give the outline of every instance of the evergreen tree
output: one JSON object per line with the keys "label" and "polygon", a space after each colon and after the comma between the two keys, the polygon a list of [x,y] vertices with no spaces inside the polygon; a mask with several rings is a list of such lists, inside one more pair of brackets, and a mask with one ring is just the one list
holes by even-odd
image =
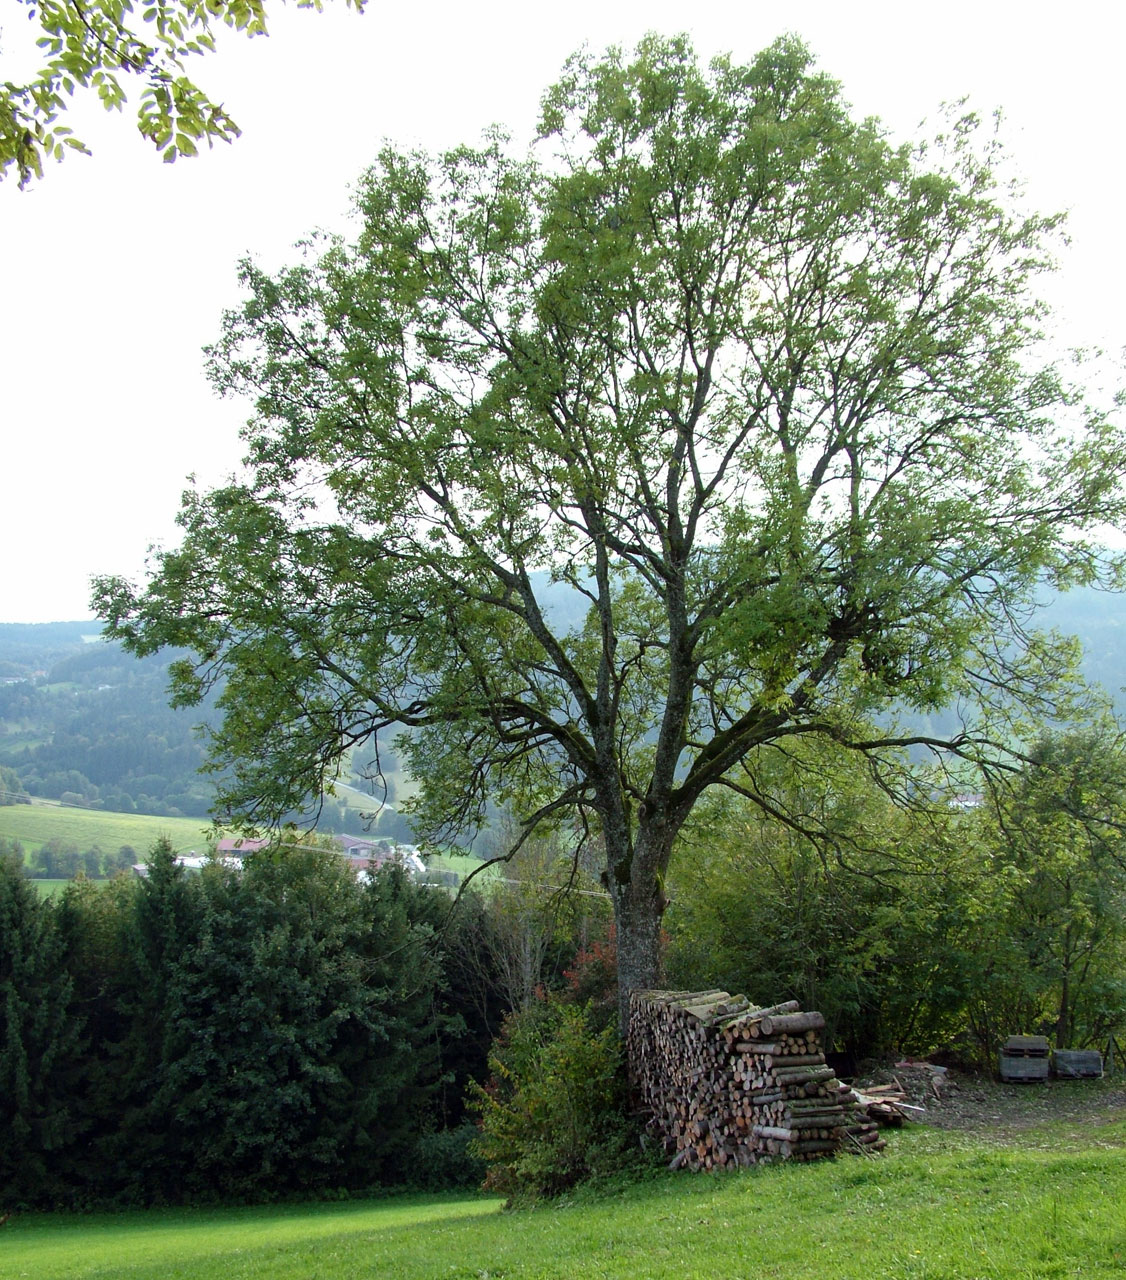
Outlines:
{"label": "evergreen tree", "polygon": [[25,879],[21,864],[11,852],[0,853],[0,1207],[38,1204],[50,1199],[58,1189],[58,1172],[65,1148],[76,1138],[70,1088],[81,1028],[71,1008],[71,982],[63,964],[63,955],[50,904]]}

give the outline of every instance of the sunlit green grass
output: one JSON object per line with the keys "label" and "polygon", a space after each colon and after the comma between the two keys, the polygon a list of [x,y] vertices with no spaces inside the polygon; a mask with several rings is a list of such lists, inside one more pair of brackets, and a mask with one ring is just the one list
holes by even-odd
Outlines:
{"label": "sunlit green grass", "polygon": [[463,880],[475,872],[473,883],[480,888],[504,874],[500,865],[494,865],[483,868],[481,860],[470,855],[446,851],[442,852],[428,852],[426,856],[426,864],[429,869],[454,872]]}
{"label": "sunlit green grass", "polygon": [[[66,879],[35,878],[30,881],[32,885],[43,897],[56,897],[61,895],[70,881]],[[103,885],[109,881],[94,881]]]}
{"label": "sunlit green grass", "polygon": [[[211,831],[205,819],[156,817],[85,809],[46,803],[0,807],[0,836],[20,840],[28,857],[37,853],[43,844],[53,838],[75,843],[81,851],[97,845],[105,852],[114,852],[125,844],[134,847],[140,861],[146,860],[149,852],[158,839],[168,837],[177,853],[204,852]],[[429,855],[427,864],[435,869],[455,871],[462,879],[481,866],[479,859],[449,851]],[[42,893],[60,892],[65,881],[35,881]],[[488,868],[475,879],[478,886],[502,874],[495,868]]]}
{"label": "sunlit green grass", "polygon": [[424,1280],[504,1277],[508,1280],[681,1280],[713,1276],[731,1280],[891,1280],[978,1280],[982,1278],[1122,1277],[1126,1272],[1126,1122],[1092,1129],[1058,1128],[1021,1136],[1016,1147],[918,1129],[896,1135],[886,1158],[849,1157],[819,1164],[780,1166],[717,1176],[676,1174],[531,1211],[502,1213],[496,1201],[468,1196],[416,1197],[326,1205],[68,1217],[23,1215],[0,1230],[0,1276],[40,1280],[168,1277],[172,1280],[243,1280],[250,1277],[350,1280],[354,1277]]}
{"label": "sunlit green grass", "polygon": [[[494,1213],[499,1202],[475,1196],[429,1196],[314,1205],[218,1210],[166,1210],[90,1216],[26,1215],[9,1224],[0,1235],[0,1276],[45,1280],[51,1277],[128,1277],[203,1276],[228,1277],[312,1274],[300,1260],[322,1254],[328,1267],[344,1252],[369,1250],[383,1236],[401,1241],[401,1233],[435,1229],[471,1216]],[[348,1274],[328,1269],[325,1275]]]}
{"label": "sunlit green grass", "polygon": [[0,836],[21,840],[26,852],[38,851],[43,844],[54,838],[75,843],[81,851],[96,845],[106,852],[113,852],[125,845],[132,846],[143,859],[157,839],[168,836],[177,852],[205,849],[208,824],[205,818],[175,818],[92,810],[60,805],[34,803],[29,805],[9,805],[0,807]]}

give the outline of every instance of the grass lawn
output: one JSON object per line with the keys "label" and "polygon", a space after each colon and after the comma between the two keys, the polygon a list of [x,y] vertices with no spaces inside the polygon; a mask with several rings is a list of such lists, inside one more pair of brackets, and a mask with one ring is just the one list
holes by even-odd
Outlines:
{"label": "grass lawn", "polygon": [[[153,844],[164,836],[170,838],[176,853],[204,852],[210,829],[205,819],[157,817],[86,809],[36,801],[31,805],[0,806],[0,836],[19,840],[30,857],[53,837],[75,843],[81,851],[97,845],[105,852],[114,852],[125,844],[137,850],[138,861],[145,861]],[[461,879],[480,866],[479,860],[468,855],[444,853],[432,855],[427,864],[437,869],[455,871]],[[475,881],[480,885],[501,875],[500,869],[489,868]],[[59,892],[55,881],[35,881],[43,892]]]}
{"label": "grass lawn", "polygon": [[1126,1120],[1078,1131],[1062,1125],[1026,1133],[1005,1146],[976,1137],[918,1129],[895,1134],[886,1157],[770,1167],[724,1175],[661,1174],[651,1181],[533,1211],[502,1213],[496,1201],[473,1196],[408,1197],[340,1204],[79,1216],[21,1215],[0,1230],[0,1277],[42,1280],[248,1280],[252,1277],[285,1280],[495,1280],[691,1280],[703,1276],[733,1280],[984,1280],[990,1278],[1122,1277],[1126,1272]]}
{"label": "grass lawn", "polygon": [[115,851],[124,845],[131,845],[142,859],[161,836],[169,836],[177,853],[193,849],[204,850],[208,821],[201,818],[174,818],[91,810],[55,804],[34,803],[27,805],[8,805],[0,807],[0,836],[20,840],[27,852],[36,851],[45,843],[54,838],[75,842],[81,851],[97,845],[105,852]]}
{"label": "grass lawn", "polygon": [[0,739],[0,763],[10,764],[18,759],[25,750],[42,745],[45,740],[42,734],[29,731],[6,733]]}
{"label": "grass lawn", "polygon": [[[55,897],[61,895],[67,884],[72,882],[67,879],[34,878],[30,880],[31,885],[44,897]],[[91,882],[98,884],[105,884],[109,881],[104,880]]]}
{"label": "grass lawn", "polygon": [[[462,879],[481,868],[481,860],[470,855],[447,852],[429,853],[425,859],[427,867],[434,870],[453,871]],[[475,877],[473,883],[479,888],[503,874],[503,867],[499,864],[487,868]]]}

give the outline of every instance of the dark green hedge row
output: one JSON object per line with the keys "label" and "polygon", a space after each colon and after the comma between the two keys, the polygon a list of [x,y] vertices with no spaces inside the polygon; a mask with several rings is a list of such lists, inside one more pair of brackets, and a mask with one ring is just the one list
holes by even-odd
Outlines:
{"label": "dark green hedge row", "polygon": [[0,859],[0,1207],[70,1206],[261,1198],[428,1180],[418,1161],[442,1131],[458,1126],[465,1080],[483,1069],[489,1031],[459,999],[445,947],[449,898],[390,869],[365,885],[334,854],[308,850],[255,858],[240,872],[217,866],[187,877],[160,846],[145,881],[120,878],[101,888],[76,880],[57,902],[40,898],[13,858]]}

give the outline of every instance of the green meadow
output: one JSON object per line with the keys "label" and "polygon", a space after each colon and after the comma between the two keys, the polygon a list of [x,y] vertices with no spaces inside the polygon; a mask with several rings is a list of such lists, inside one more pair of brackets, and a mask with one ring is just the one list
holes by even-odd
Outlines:
{"label": "green meadow", "polygon": [[186,852],[191,849],[203,850],[209,828],[206,821],[198,818],[172,818],[94,810],[48,803],[0,806],[0,836],[20,840],[27,852],[36,851],[46,842],[55,838],[76,843],[81,850],[97,845],[105,852],[129,845],[143,856],[160,837],[168,836],[177,852]]}
{"label": "green meadow", "polygon": [[[430,869],[453,871],[462,879],[481,868],[481,860],[471,855],[447,851],[428,853],[425,862]],[[495,880],[504,874],[503,863],[484,868],[474,877],[474,883],[480,888],[484,883]]]}
{"label": "green meadow", "polygon": [[[30,882],[40,894],[46,897],[56,897],[61,895],[71,880],[66,879],[36,878]],[[93,882],[99,884],[108,884],[108,880]]]}
{"label": "green meadow", "polygon": [[[168,836],[176,852],[203,851],[211,832],[206,822],[197,818],[171,818],[85,809],[35,801],[29,805],[0,806],[0,836],[19,840],[28,854],[36,853],[47,841],[55,838],[74,843],[82,850],[96,845],[107,853],[129,844],[143,860],[157,839]],[[479,860],[471,856],[446,851],[430,855],[427,863],[437,869],[454,871],[462,878],[480,866]],[[36,881],[42,891],[57,892],[66,881]],[[486,879],[494,879],[500,872],[490,867],[483,874]]]}
{"label": "green meadow", "polygon": [[785,1165],[721,1175],[666,1174],[533,1210],[502,1212],[499,1201],[474,1195],[414,1196],[342,1203],[72,1216],[23,1214],[0,1229],[0,1276],[5,1280],[266,1280],[440,1280],[694,1280],[697,1276],[739,1280],[966,1280],[1122,1276],[1126,1271],[1126,1121],[1080,1130],[1061,1125],[1027,1134],[1009,1146],[923,1128],[896,1133],[885,1157],[851,1157],[810,1165]]}

